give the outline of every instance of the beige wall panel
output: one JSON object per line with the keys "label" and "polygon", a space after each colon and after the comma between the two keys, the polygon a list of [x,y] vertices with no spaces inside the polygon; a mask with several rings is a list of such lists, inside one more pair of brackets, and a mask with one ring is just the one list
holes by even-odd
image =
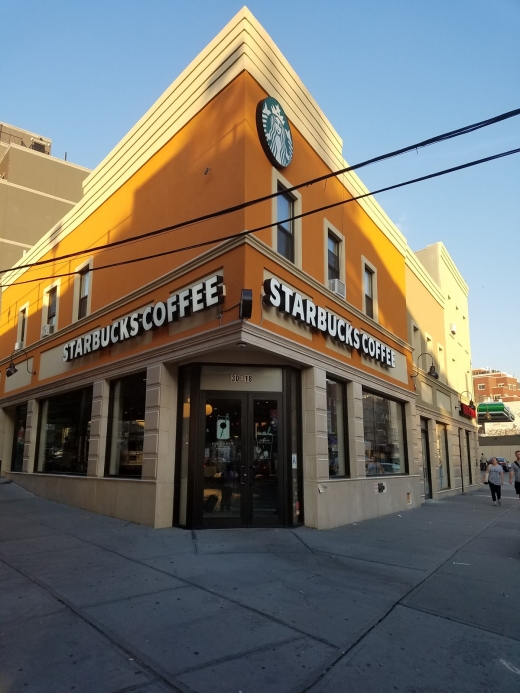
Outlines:
{"label": "beige wall panel", "polygon": [[327,334],[326,339],[326,344],[327,348],[339,354],[343,357],[352,358],[352,349],[345,346],[332,339]]}
{"label": "beige wall panel", "polygon": [[[283,387],[282,376],[282,369],[277,369],[242,366],[203,366],[201,374],[201,390],[249,391],[282,392]],[[232,376],[252,376],[252,382],[232,382]]]}
{"label": "beige wall panel", "polygon": [[[400,512],[419,506],[421,502],[420,489],[420,480],[418,476],[408,476],[404,477],[379,479],[338,480],[320,483],[323,491],[317,495],[318,509],[318,529],[327,529],[355,522],[396,512]],[[385,481],[388,490],[384,493],[375,493],[374,485],[379,481]],[[410,493],[410,503],[408,502],[407,493]]]}
{"label": "beige wall panel", "polygon": [[433,387],[425,382],[420,382],[420,394],[421,398],[425,403],[429,404],[433,404]]}
{"label": "beige wall panel", "polygon": [[441,411],[447,412],[451,414],[451,400],[450,396],[438,390],[436,393],[437,405]]}
{"label": "beige wall panel", "polygon": [[394,350],[395,352],[395,361],[396,365],[395,368],[388,368],[372,359],[361,356],[361,361],[363,365],[377,372],[381,373],[381,372],[406,384],[409,382],[409,376],[406,355]]}
{"label": "beige wall panel", "polygon": [[155,501],[156,487],[155,483],[141,481],[71,477],[40,474],[27,474],[7,472],[6,476],[21,486],[41,497],[68,505],[81,508],[111,516],[124,520],[153,527],[155,520]]}
{"label": "beige wall panel", "polygon": [[31,245],[35,243],[67,213],[73,207],[72,203],[34,192],[0,181],[0,189],[7,189],[5,212],[3,217],[4,221],[4,226],[2,230],[2,237],[21,242]]}
{"label": "beige wall panel", "polygon": [[0,241],[0,264],[2,268],[9,267],[16,263],[19,259],[23,257],[23,253],[24,249],[22,246],[12,244]]}
{"label": "beige wall panel", "polygon": [[[75,361],[63,362],[63,344],[42,353],[40,359],[40,367],[38,375],[38,380],[42,380],[59,375],[66,374],[74,369]],[[82,364],[88,363],[93,365],[98,357],[95,353],[82,358]]]}
{"label": "beige wall panel", "polygon": [[133,522],[154,527],[155,518],[156,484],[152,482],[141,481],[133,482],[126,480],[118,486],[115,516]]}
{"label": "beige wall panel", "polygon": [[24,354],[20,357],[15,354],[13,357],[17,370],[17,372],[10,377],[5,377],[4,382],[4,393],[10,392],[22,387],[30,385],[33,377],[29,371],[33,371],[33,357],[26,360]]}
{"label": "beige wall panel", "polygon": [[82,196],[82,183],[89,174],[89,170],[47,155],[43,155],[32,150],[15,147],[11,147],[7,155],[9,159],[8,168],[8,178],[9,182],[73,202],[80,200]]}

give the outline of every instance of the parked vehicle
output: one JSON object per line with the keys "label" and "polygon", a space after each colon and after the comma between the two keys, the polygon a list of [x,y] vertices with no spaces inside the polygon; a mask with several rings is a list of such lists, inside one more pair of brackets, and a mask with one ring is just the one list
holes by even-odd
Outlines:
{"label": "parked vehicle", "polygon": [[[498,463],[502,466],[504,473],[511,471],[511,466],[509,462],[503,457],[496,457]],[[488,463],[490,463],[492,459],[493,458],[489,458]]]}

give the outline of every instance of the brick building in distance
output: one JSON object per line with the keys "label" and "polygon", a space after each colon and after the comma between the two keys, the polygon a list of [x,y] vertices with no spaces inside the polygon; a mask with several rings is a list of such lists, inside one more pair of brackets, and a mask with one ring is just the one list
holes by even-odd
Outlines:
{"label": "brick building in distance", "polygon": [[517,378],[502,371],[485,368],[480,368],[472,370],[475,400],[478,403],[487,401],[520,402],[520,384]]}

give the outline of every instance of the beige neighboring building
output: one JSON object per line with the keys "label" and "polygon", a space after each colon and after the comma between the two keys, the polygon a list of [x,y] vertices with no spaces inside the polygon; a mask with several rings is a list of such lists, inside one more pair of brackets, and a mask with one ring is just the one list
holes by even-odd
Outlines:
{"label": "beige neighboring building", "polygon": [[11,267],[81,199],[83,194],[82,184],[91,170],[51,156],[52,140],[33,133],[0,122],[0,268]]}
{"label": "beige neighboring building", "polygon": [[[467,405],[473,398],[471,382],[471,357],[468,312],[468,287],[443,244],[438,242],[415,253],[410,252],[407,258],[407,298],[409,341],[412,346],[416,377],[419,458],[423,475],[423,494],[425,499],[440,497],[466,491],[478,482],[478,444],[476,420],[467,416],[468,409],[461,409],[460,403]],[[436,380],[428,372],[432,365],[439,376]]]}

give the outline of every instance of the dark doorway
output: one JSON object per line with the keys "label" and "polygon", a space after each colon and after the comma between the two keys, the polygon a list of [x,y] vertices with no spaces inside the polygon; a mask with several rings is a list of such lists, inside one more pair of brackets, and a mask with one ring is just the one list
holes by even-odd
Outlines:
{"label": "dark doorway", "polygon": [[424,482],[424,490],[425,500],[432,499],[431,484],[431,475],[430,452],[429,444],[428,423],[427,419],[421,418],[421,433],[422,455]]}

